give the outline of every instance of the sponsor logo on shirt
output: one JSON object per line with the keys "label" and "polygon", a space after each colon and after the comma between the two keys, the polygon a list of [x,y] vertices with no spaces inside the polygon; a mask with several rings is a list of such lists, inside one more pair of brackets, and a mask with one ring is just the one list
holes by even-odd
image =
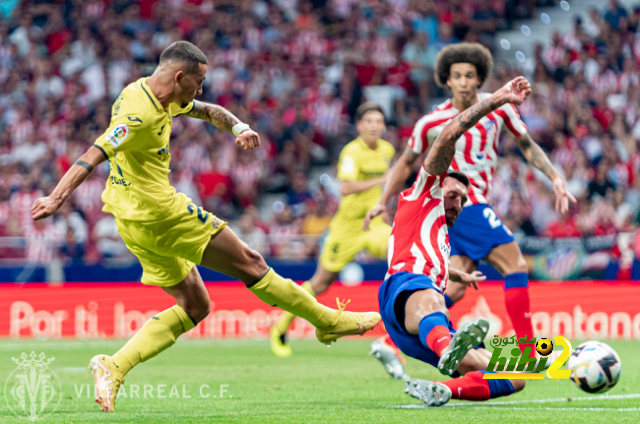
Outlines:
{"label": "sponsor logo on shirt", "polygon": [[116,148],[126,139],[130,132],[129,128],[126,124],[122,124],[115,127],[113,131],[106,136],[106,140],[108,141]]}

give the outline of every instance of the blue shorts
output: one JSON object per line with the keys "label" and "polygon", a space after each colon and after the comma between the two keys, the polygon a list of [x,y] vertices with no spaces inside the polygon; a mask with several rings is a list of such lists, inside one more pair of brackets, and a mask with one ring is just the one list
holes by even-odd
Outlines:
{"label": "blue shorts", "polygon": [[[436,353],[421,343],[419,336],[409,333],[404,327],[404,310],[409,296],[416,291],[428,289],[433,289],[440,293],[442,293],[436,284],[428,276],[420,274],[414,274],[404,271],[393,274],[382,283],[379,289],[379,308],[386,330],[397,347],[405,354],[411,357],[427,363],[437,368],[439,357]],[[449,320],[448,325],[450,334],[452,338],[456,331]],[[477,349],[484,348],[484,342],[475,348]],[[460,376],[456,371],[451,377]]]}
{"label": "blue shorts", "polygon": [[[420,274],[414,274],[404,271],[393,274],[382,283],[379,289],[379,308],[386,330],[398,348],[407,355],[436,367],[440,357],[421,343],[418,335],[410,334],[404,327],[404,309],[406,301],[411,293],[419,290],[432,289],[442,293],[436,284],[428,276]],[[456,333],[449,321],[449,328],[451,336]],[[403,304],[395,305],[398,300]]]}
{"label": "blue shorts", "polygon": [[451,251],[450,256],[460,255],[466,256],[475,261],[483,258],[489,254],[495,247],[509,243],[514,241],[514,237],[508,228],[500,219],[489,205],[485,204],[475,204],[475,205],[464,207],[457,219],[456,224],[448,229]]}

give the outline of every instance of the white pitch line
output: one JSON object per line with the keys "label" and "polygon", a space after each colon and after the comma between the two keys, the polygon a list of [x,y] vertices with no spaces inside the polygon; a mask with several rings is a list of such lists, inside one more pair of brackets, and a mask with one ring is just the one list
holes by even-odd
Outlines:
{"label": "white pitch line", "polygon": [[[582,408],[578,407],[573,408],[563,407],[556,408],[550,407],[533,408],[519,407],[504,407],[499,410],[520,411],[539,411],[543,410],[550,411],[591,411],[596,412],[600,411],[631,412],[640,412],[640,408],[609,408],[587,407]],[[423,405],[401,405],[394,407],[389,407],[393,409],[429,409]],[[479,405],[473,409],[493,409],[489,406]]]}
{"label": "white pitch line", "polygon": [[[445,405],[444,407],[456,408],[463,407],[468,407],[481,408],[495,406],[499,406],[532,403],[545,403],[568,402],[568,398],[555,398],[551,399],[533,399],[527,400],[505,401],[484,402],[454,403]],[[604,395],[584,397],[569,398],[573,401],[581,401],[614,400],[640,398],[640,393],[635,394],[613,395]],[[422,409],[427,407],[424,405],[412,404],[410,405],[401,405],[387,407],[393,409]],[[547,408],[550,409],[559,409],[557,408]],[[632,411],[636,409],[628,409]]]}

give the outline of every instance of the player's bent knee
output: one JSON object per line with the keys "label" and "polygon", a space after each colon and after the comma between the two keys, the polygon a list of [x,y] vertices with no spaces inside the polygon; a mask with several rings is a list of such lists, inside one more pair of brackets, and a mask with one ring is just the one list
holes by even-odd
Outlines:
{"label": "player's bent knee", "polygon": [[260,253],[246,246],[243,253],[244,259],[243,271],[249,276],[246,280],[242,279],[246,286],[254,283],[265,275],[270,268]]}
{"label": "player's bent knee", "polygon": [[210,299],[209,294],[205,292],[207,294],[195,297],[194,297],[183,302],[182,306],[186,313],[194,320],[198,323],[205,319],[210,313]]}
{"label": "player's bent knee", "polygon": [[514,393],[523,390],[526,384],[526,380],[522,379],[512,379],[508,380],[510,381],[514,388]]}

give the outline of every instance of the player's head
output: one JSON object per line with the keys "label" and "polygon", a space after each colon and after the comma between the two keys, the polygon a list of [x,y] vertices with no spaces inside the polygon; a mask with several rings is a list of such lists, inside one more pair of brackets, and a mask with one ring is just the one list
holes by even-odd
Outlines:
{"label": "player's head", "polygon": [[443,183],[443,191],[445,214],[446,222],[448,227],[454,226],[457,218],[468,198],[469,179],[466,175],[458,171],[449,171]]}
{"label": "player's head", "polygon": [[207,58],[203,52],[193,44],[186,41],[176,41],[167,47],[161,54],[159,64],[159,68],[164,70],[172,75],[174,84],[173,87],[173,101],[183,107],[187,106],[198,95],[202,94],[202,84],[206,76],[207,68]]}
{"label": "player's head", "polygon": [[377,141],[386,130],[384,113],[382,108],[379,104],[372,102],[365,102],[357,108],[355,116],[357,129],[360,137],[366,141]]}
{"label": "player's head", "polygon": [[480,44],[476,43],[462,43],[458,44],[453,44],[443,48],[437,57],[435,67],[435,81],[441,87],[449,87],[452,91],[455,99],[463,103],[472,103],[475,99],[478,88],[480,88],[492,71],[493,65],[493,61],[492,56],[489,50]]}

